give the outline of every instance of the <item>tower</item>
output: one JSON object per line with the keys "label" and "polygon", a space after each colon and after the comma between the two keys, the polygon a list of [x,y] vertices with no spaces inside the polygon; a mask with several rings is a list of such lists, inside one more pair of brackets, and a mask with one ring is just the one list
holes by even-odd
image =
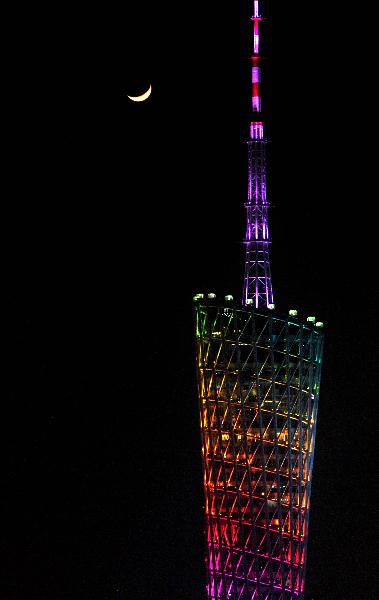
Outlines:
{"label": "tower", "polygon": [[312,469],[313,464],[323,342],[322,323],[311,317],[299,319],[296,310],[290,310],[288,316],[278,313],[273,302],[269,257],[268,203],[266,195],[266,172],[264,127],[261,119],[259,38],[260,2],[255,0],[253,9],[252,106],[253,115],[248,146],[248,190],[247,199],[246,262],[242,306],[229,295],[220,303],[214,293],[195,295],[197,375],[205,498],[205,515],[207,594],[209,600],[303,600],[304,594]]}

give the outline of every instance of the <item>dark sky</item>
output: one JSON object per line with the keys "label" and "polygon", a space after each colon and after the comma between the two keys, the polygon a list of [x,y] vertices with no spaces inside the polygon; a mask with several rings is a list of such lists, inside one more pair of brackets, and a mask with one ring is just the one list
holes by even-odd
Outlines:
{"label": "dark sky", "polygon": [[[249,2],[145,3],[131,9],[121,3],[22,10],[8,19],[10,41],[6,55],[7,87],[5,172],[10,180],[5,197],[3,269],[5,373],[2,388],[2,528],[0,600],[201,600],[204,581],[202,526],[202,484],[195,376],[191,297],[197,291],[240,294],[242,290],[247,125],[249,121]],[[268,179],[271,200],[272,272],[277,307],[283,312],[296,307],[301,315],[314,314],[326,324],[326,343],[313,482],[307,600],[374,600],[372,555],[373,497],[376,457],[373,449],[376,361],[376,280],[374,195],[369,176],[377,168],[369,154],[375,102],[368,77],[369,35],[350,15],[328,5],[328,15],[320,15],[320,3],[266,2],[264,98],[268,138]],[[152,84],[152,98],[140,105],[126,98],[144,92]]]}

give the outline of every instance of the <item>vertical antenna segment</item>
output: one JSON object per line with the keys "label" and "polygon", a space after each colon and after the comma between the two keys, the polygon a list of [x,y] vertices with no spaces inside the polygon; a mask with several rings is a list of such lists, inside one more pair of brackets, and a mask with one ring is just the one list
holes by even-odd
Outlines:
{"label": "vertical antenna segment", "polygon": [[254,10],[251,19],[253,23],[253,54],[251,58],[252,66],[252,120],[250,124],[250,138],[248,142],[248,197],[245,207],[247,211],[247,226],[245,239],[246,249],[246,258],[243,297],[243,305],[252,304],[255,308],[266,307],[273,304],[273,296],[269,256],[269,249],[270,239],[268,225],[268,212],[269,204],[266,193],[266,145],[267,141],[264,136],[264,126],[261,113],[261,94],[260,90],[261,78],[260,33],[259,27],[262,18],[260,14],[259,0],[254,0]]}

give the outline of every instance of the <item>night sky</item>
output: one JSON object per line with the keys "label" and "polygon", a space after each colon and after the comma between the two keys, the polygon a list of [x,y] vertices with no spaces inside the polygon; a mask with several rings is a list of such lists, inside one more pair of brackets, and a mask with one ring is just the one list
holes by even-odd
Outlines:
{"label": "night sky", "polygon": [[[3,298],[3,345],[6,355],[2,380],[1,459],[1,569],[0,600],[204,600],[203,499],[191,297],[198,292],[242,294],[247,163],[246,140],[249,120],[250,69],[249,2],[158,3],[146,1],[132,9],[124,3],[23,10],[9,20],[10,42],[6,55],[7,87],[5,172],[10,180],[4,200]],[[272,273],[276,305],[282,313],[295,307],[303,317],[313,314],[325,323],[326,339],[313,482],[306,600],[367,600],[376,598],[373,573],[374,481],[378,468],[374,445],[376,389],[376,316],[377,312],[374,197],[367,174],[378,169],[369,154],[375,102],[366,77],[369,48],[365,30],[335,7],[321,17],[319,3],[266,1],[263,84],[268,153]],[[154,91],[146,103],[132,103],[126,96],[142,94],[151,83]]]}

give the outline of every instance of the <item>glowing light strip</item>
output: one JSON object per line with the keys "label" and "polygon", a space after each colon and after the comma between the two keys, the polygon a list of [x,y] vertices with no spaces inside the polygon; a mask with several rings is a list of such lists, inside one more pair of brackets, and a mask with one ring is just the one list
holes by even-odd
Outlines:
{"label": "glowing light strip", "polygon": [[254,54],[259,54],[259,45],[260,41],[259,34],[259,28],[258,21],[254,21],[254,27],[253,42]]}

